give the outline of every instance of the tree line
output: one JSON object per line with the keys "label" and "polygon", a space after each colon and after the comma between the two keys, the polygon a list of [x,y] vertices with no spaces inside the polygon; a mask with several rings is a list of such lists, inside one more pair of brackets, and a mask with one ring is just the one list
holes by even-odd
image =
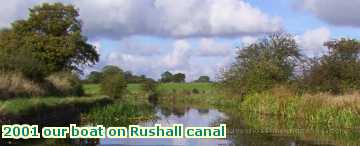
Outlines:
{"label": "tree line", "polygon": [[360,44],[359,40],[348,38],[343,38],[331,40],[324,43],[324,46],[328,49],[328,53],[324,54],[320,57],[316,57],[310,58],[300,52],[299,46],[291,34],[283,32],[277,32],[261,39],[254,43],[239,49],[237,54],[236,61],[226,70],[222,74],[220,84],[223,89],[241,96],[251,93],[264,91],[278,85],[284,85],[295,90],[300,93],[309,92],[329,92],[335,94],[340,94],[355,91],[360,88],[360,60],[359,58]]}

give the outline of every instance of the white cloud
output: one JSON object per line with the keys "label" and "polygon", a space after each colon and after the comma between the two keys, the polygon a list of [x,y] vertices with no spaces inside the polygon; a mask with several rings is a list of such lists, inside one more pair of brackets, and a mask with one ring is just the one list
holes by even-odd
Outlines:
{"label": "white cloud", "polygon": [[299,0],[301,7],[309,11],[315,15],[319,18],[331,24],[338,25],[351,26],[360,27],[360,17],[356,14],[360,14],[360,1],[358,0]]}
{"label": "white cloud", "polygon": [[135,55],[140,55],[147,56],[156,55],[161,53],[161,49],[162,47],[158,44],[154,43],[150,41],[145,42],[143,41],[138,41],[138,39],[133,37],[128,37],[120,40],[120,48],[116,50],[123,52],[124,53]]}
{"label": "white cloud", "polygon": [[[120,49],[115,49],[106,56],[102,57],[102,58],[99,64],[101,65],[96,68],[100,68],[106,65],[116,65],[120,67],[125,70],[130,70],[137,74],[145,74],[157,80],[163,72],[168,71],[175,73],[181,72],[186,74],[186,80],[191,81],[196,79],[202,75],[207,75],[214,79],[215,79],[217,73],[219,73],[219,69],[229,63],[231,59],[233,59],[234,53],[230,53],[225,56],[210,56],[202,57],[197,55],[198,48],[197,48],[200,43],[201,39],[191,40],[196,43],[192,43],[188,40],[180,39],[172,41],[172,46],[164,52],[162,52],[156,55],[146,55],[130,53],[126,53],[122,51],[117,51]],[[218,42],[214,42],[215,44]]]}
{"label": "white cloud", "polygon": [[199,49],[197,50],[198,52],[197,54],[200,56],[228,56],[231,52],[232,48],[231,44],[225,43],[221,43],[211,38],[202,38],[199,43]]}
{"label": "white cloud", "polygon": [[176,42],[175,40],[173,47],[174,47],[173,51],[166,55],[163,59],[163,65],[170,69],[183,69],[189,66],[189,61],[192,54],[191,52],[190,54],[191,45],[185,40],[177,40]]}
{"label": "white cloud", "polygon": [[326,47],[325,49],[324,44],[325,42],[330,40],[331,38],[331,33],[329,29],[325,27],[320,27],[322,28],[318,28],[311,30],[306,31],[302,36],[297,36],[296,39],[299,44],[300,47],[306,55],[313,56],[318,56],[326,52]]}
{"label": "white cloud", "polygon": [[84,23],[85,32],[92,37],[106,37],[116,39],[132,35],[145,35],[165,37],[193,37],[204,36],[208,37],[213,36],[228,36],[228,37],[241,35],[265,33],[277,31],[281,28],[280,18],[270,16],[257,9],[244,0],[151,0],[83,0],[79,1],[71,0],[31,0],[27,1],[17,0],[12,0],[0,6],[0,27],[8,26],[8,24],[16,19],[26,17],[28,8],[45,1],[50,2],[59,1],[73,4],[80,9],[80,16]]}

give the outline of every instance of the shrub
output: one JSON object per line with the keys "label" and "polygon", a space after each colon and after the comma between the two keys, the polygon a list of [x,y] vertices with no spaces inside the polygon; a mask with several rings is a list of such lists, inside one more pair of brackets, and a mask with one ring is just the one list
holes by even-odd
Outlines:
{"label": "shrub", "polygon": [[4,99],[16,97],[21,97],[38,96],[42,96],[47,94],[45,90],[37,83],[28,79],[25,78],[22,74],[18,73],[0,73],[0,99]]}
{"label": "shrub", "polygon": [[127,84],[124,78],[123,74],[119,73],[113,73],[115,74],[110,73],[112,74],[105,74],[104,77],[103,81],[101,83],[101,89],[102,93],[111,97],[116,98],[121,98],[126,90]]}
{"label": "shrub", "polygon": [[[64,96],[82,96],[84,93],[84,91],[82,87],[81,81],[78,75],[75,74],[70,72],[60,72],[51,75],[45,79],[51,84],[47,86],[49,87],[48,88],[48,90],[53,90],[51,91],[56,92],[52,94],[54,94]],[[52,86],[53,87],[50,87],[48,86]],[[53,88],[55,89],[50,89]]]}
{"label": "shrub", "polygon": [[194,94],[199,94],[200,93],[198,89],[194,88],[192,90],[193,95]]}
{"label": "shrub", "polygon": [[156,91],[157,83],[156,82],[151,80],[146,80],[148,81],[144,81],[144,83],[142,85],[143,90],[147,92],[150,92],[155,93]]}
{"label": "shrub", "polygon": [[301,56],[295,40],[290,34],[282,33],[275,33],[259,41],[244,48],[239,50],[236,62],[226,71],[222,75],[222,79],[221,84],[224,90],[227,90],[231,93],[242,96],[255,92],[260,92],[263,90],[271,89],[274,85],[279,84],[285,84],[289,82],[291,78],[295,76],[294,73],[295,66],[301,61]]}
{"label": "shrub", "polygon": [[360,61],[359,57],[360,53],[360,43],[358,40],[350,39],[346,39],[342,39],[326,42],[325,45],[329,50],[329,54],[327,54],[318,59],[315,59],[313,64],[309,70],[305,72],[304,81],[303,86],[311,91],[319,92],[330,92],[336,94],[340,94],[360,89]]}

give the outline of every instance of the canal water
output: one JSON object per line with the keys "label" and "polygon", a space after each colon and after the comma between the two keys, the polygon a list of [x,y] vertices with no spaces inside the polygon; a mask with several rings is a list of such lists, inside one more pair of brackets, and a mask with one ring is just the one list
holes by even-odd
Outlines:
{"label": "canal water", "polygon": [[[277,119],[268,119],[264,118],[261,124],[258,119],[244,118],[245,116],[237,113],[231,116],[225,114],[216,109],[202,109],[190,108],[182,109],[181,111],[156,108],[156,113],[157,119],[139,123],[139,125],[146,126],[153,126],[156,124],[160,124],[163,126],[171,126],[174,124],[184,124],[185,127],[190,126],[200,127],[209,126],[217,126],[221,123],[227,124],[227,139],[183,139],[185,138],[177,139],[100,139],[100,143],[98,146],[114,145],[125,146],[317,146],[340,145],[357,145],[357,143],[349,143],[352,137],[356,141],[359,135],[355,132],[335,134],[329,136],[328,131],[317,131],[317,132],[300,129],[288,129],[285,122],[284,124]],[[272,125],[273,130],[262,128],[267,125]],[[263,127],[257,129],[256,126]],[[280,129],[277,131],[273,129]],[[289,133],[290,131],[294,133]]]}
{"label": "canal water", "polygon": [[[215,126],[219,126],[218,124],[226,120],[227,116],[223,113],[222,113],[215,109],[206,109],[204,110],[192,108],[187,109],[184,114],[181,115],[173,113],[169,115],[167,114],[159,108],[157,108],[156,116],[158,117],[157,119],[140,123],[138,125],[147,126],[153,126],[156,124],[160,124],[163,126],[171,126],[174,124],[182,124],[186,127],[202,127]],[[100,141],[101,145],[127,145],[142,146],[146,145],[161,146],[205,146],[231,145],[232,141],[225,139],[187,139],[183,138],[179,139],[163,139],[158,139],[104,139]]]}

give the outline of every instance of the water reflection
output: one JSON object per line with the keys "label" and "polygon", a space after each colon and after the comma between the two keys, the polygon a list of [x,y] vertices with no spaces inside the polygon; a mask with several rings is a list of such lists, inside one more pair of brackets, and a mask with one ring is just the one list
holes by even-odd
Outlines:
{"label": "water reflection", "polygon": [[[171,126],[174,124],[184,124],[185,127],[190,126],[202,127],[203,126],[218,126],[217,124],[221,121],[227,119],[226,115],[214,109],[210,109],[202,110],[191,108],[187,108],[181,111],[177,110],[176,112],[170,112],[163,109],[158,108],[156,114],[158,117],[158,119],[145,122],[138,124],[144,126],[153,126],[156,124],[160,124],[163,126]],[[165,145],[200,146],[211,146],[226,145],[230,145],[232,141],[221,139],[104,139],[100,141],[102,145],[116,144],[119,145]]]}

